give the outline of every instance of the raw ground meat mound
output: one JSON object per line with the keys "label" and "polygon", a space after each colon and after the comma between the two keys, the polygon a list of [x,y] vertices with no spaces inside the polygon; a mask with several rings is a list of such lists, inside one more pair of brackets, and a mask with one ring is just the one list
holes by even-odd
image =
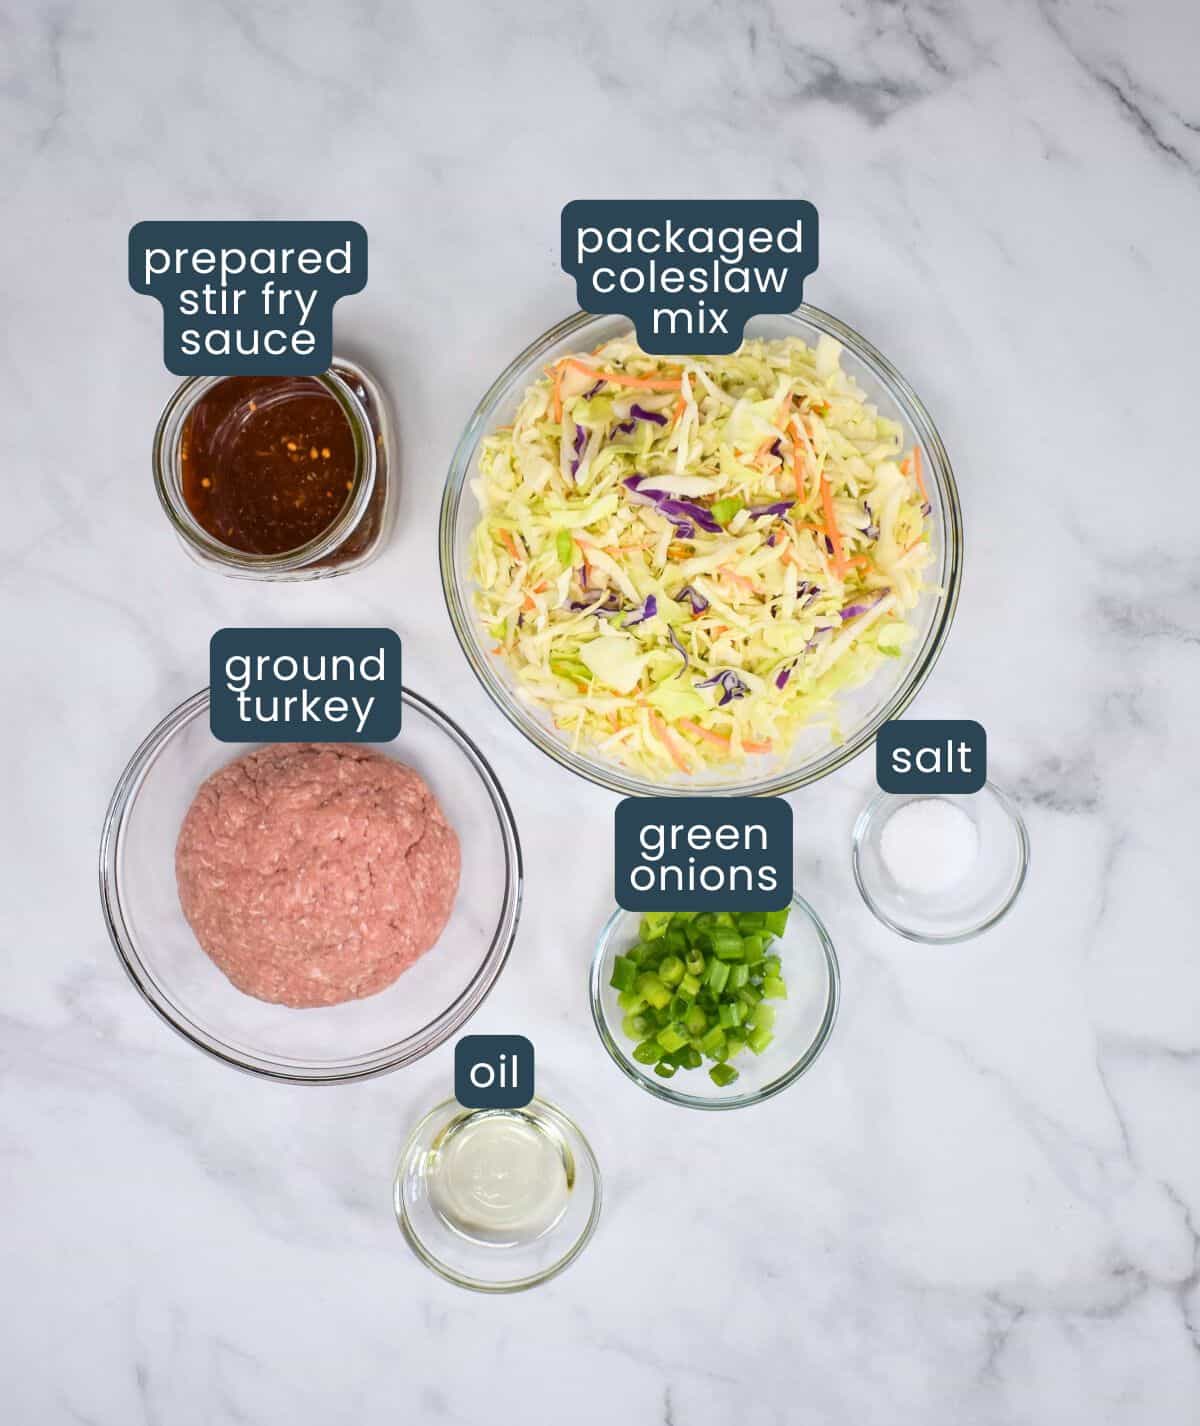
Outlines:
{"label": "raw ground meat mound", "polygon": [[450,916],[460,877],[460,844],[424,780],[410,768],[372,750],[345,744],[266,745],[229,764],[202,784],[184,820],[176,848],[176,874],[182,910],[203,949],[239,989],[262,1000],[294,1007],[327,1006],[373,994],[389,985],[436,942]]}

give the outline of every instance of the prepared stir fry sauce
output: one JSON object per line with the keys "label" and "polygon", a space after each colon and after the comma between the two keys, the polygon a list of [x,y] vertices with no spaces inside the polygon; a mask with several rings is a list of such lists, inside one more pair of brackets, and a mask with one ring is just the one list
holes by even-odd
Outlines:
{"label": "prepared stir fry sauce", "polygon": [[318,380],[301,377],[230,377],[214,385],[198,400],[186,418],[181,437],[182,491],[187,508],[206,532],[222,543],[245,553],[268,555],[288,553],[309,543],[334,524],[353,488],[356,469],[355,439],[348,418],[334,395]]}

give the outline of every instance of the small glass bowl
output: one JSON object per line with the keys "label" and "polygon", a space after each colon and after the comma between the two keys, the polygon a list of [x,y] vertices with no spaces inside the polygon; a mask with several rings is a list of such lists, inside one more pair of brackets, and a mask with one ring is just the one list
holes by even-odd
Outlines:
{"label": "small glass bowl", "polygon": [[994,784],[989,781],[979,793],[955,795],[951,800],[972,820],[977,836],[977,852],[970,871],[961,882],[934,893],[916,893],[899,885],[889,870],[881,853],[881,838],[887,822],[901,808],[912,802],[939,799],[925,795],[899,795],[879,792],[860,813],[853,828],[852,860],[854,876],[863,900],[878,919],[900,935],[917,942],[939,944],[959,942],[978,935],[999,921],[1013,904],[1025,880],[1030,856],[1027,829],[1014,803]]}
{"label": "small glass bowl", "polygon": [[520,686],[506,661],[490,656],[492,640],[476,614],[470,562],[471,538],[480,514],[470,483],[477,477],[480,443],[498,427],[511,422],[527,388],[540,377],[545,366],[566,353],[589,350],[630,330],[628,318],[575,313],[544,333],[509,363],[478,403],[454,452],[443,495],[438,536],[442,585],[455,634],[474,673],[496,706],[527,739],[567,770],[622,795],[764,795],[785,793],[814,782],[845,764],[871,745],[881,724],[902,715],[928,677],[944,645],[957,605],[963,555],[963,534],[959,498],[949,459],[934,423],[911,385],[864,337],[828,313],[804,304],[793,313],[754,316],[746,323],[746,337],[770,339],[797,337],[814,346],[823,335],[836,339],[843,347],[843,365],[883,415],[901,423],[908,439],[922,446],[930,504],[929,535],[933,558],[928,573],[928,586],[911,618],[915,633],[899,658],[883,660],[864,684],[840,690],[834,702],[843,737],[835,742],[826,723],[818,720],[801,730],[787,750],[691,774],[673,773],[655,779],[630,769],[585,745],[577,747],[571,734],[555,727],[545,711],[522,698]]}
{"label": "small glass bowl", "polygon": [[617,909],[603,926],[592,961],[589,986],[592,1016],[603,1045],[617,1066],[642,1089],[669,1103],[702,1110],[728,1110],[764,1101],[793,1083],[812,1066],[826,1044],[835,1023],[840,998],[840,976],[836,952],[827,931],[809,903],[796,894],[785,934],[771,946],[781,957],[789,998],[776,1003],[775,1040],[760,1057],[748,1051],[737,1058],[738,1079],[726,1087],[717,1086],[708,1075],[709,1064],[695,1070],[680,1070],[672,1080],[664,1080],[632,1057],[634,1043],[624,1033],[617,991],[609,984],[615,958],[637,942],[641,914]]}
{"label": "small glass bowl", "polygon": [[515,937],[522,896],[522,864],[517,830],[503,791],[481,753],[449,718],[409,689],[403,690],[403,726],[397,741],[379,748],[413,767],[429,784],[460,840],[464,871],[452,915],[437,943],[389,987],[373,996],[328,1007],[297,1009],[263,1002],[238,990],[202,950],[180,908],[173,857],[180,826],[200,783],[253,746],[218,742],[209,728],[209,690],[203,689],[166,716],[137,750],[117,785],[105,820],[100,851],[100,888],[103,913],[114,948],[134,984],[155,1011],[190,1042],[228,1064],[275,1080],[313,1084],[357,1080],[411,1063],[451,1037],[482,1003],[504,966]]}
{"label": "small glass bowl", "polygon": [[[511,1293],[535,1287],[559,1274],[579,1256],[596,1230],[602,1205],[601,1175],[592,1149],[576,1124],[555,1105],[536,1097],[525,1108],[510,1110],[471,1110],[451,1098],[435,1106],[414,1128],[403,1149],[394,1184],[394,1208],[399,1225],[412,1251],[427,1267],[458,1286],[485,1293]],[[565,1210],[544,1233],[527,1241],[497,1245],[469,1237],[451,1227],[433,1205],[431,1187],[436,1164],[437,1145],[450,1129],[487,1115],[519,1116],[533,1122],[558,1141],[571,1186]]]}

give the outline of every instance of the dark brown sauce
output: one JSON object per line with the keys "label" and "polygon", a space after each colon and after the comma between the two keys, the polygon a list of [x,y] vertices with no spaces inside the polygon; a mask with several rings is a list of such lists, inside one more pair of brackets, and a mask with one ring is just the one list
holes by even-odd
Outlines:
{"label": "dark brown sauce", "polygon": [[230,377],[219,382],[201,397],[186,418],[181,437],[182,489],[186,506],[205,531],[225,545],[246,553],[272,555],[293,552],[317,538],[336,521],[353,488],[356,467],[355,436],[342,406],[324,385],[312,378]]}

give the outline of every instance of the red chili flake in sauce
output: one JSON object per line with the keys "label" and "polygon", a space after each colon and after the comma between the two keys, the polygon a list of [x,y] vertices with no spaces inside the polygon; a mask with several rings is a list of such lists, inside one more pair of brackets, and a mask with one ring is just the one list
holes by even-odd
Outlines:
{"label": "red chili flake in sauce", "polygon": [[184,501],[195,519],[212,537],[241,552],[270,555],[290,552],[310,543],[334,523],[352,491],[356,466],[354,434],[339,401],[319,382],[311,378],[229,377],[213,386],[194,406],[185,421],[181,438]]}

